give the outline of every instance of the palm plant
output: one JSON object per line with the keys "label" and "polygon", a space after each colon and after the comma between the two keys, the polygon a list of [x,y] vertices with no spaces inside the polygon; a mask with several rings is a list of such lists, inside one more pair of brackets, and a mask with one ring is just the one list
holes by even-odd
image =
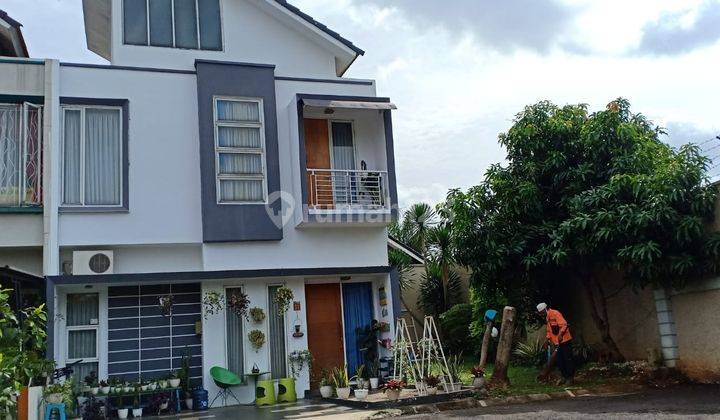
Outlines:
{"label": "palm plant", "polygon": [[437,317],[449,309],[454,305],[462,302],[462,294],[461,281],[459,276],[455,271],[449,270],[447,286],[444,288],[442,277],[442,268],[436,261],[428,261],[426,264],[426,272],[422,280],[420,287],[420,292],[417,303],[426,313]]}
{"label": "palm plant", "polygon": [[441,275],[445,307],[449,308],[448,296],[449,298],[448,288],[450,280],[450,267],[454,260],[454,254],[452,244],[452,232],[450,223],[443,223],[431,228],[428,232],[427,242],[429,251],[434,259],[441,268]]}

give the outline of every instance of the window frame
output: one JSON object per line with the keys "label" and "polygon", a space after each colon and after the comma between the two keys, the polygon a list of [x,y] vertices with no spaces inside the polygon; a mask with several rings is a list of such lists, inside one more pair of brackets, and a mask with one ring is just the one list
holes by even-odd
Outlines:
{"label": "window frame", "polygon": [[[69,303],[68,296],[76,294],[83,294],[90,295],[94,294],[98,296],[98,314],[97,323],[95,324],[72,326],[65,324],[65,334],[64,357],[65,364],[67,365],[81,360],[82,364],[97,363],[99,371],[100,361],[100,320],[101,306],[100,302],[101,298],[99,292],[81,293],[82,292],[74,293],[66,293],[65,302],[65,313],[67,313],[67,306]],[[70,333],[74,331],[95,331],[96,350],[94,358],[70,358],[70,351],[69,347],[70,343]]]}
{"label": "window frame", "polygon": [[[248,373],[247,369],[248,363],[247,356],[246,335],[249,331],[249,321],[242,317],[240,318],[242,345],[242,366],[243,370],[242,383],[247,385],[247,376],[244,375]],[[228,347],[228,333],[227,328],[228,322],[228,318],[232,312],[226,306],[224,320],[224,329],[223,333],[224,337],[224,358],[225,366],[229,366]],[[228,293],[231,289],[238,289],[243,293],[247,293],[245,285],[228,285],[223,287],[224,298],[227,303]]]}
{"label": "window frame", "polygon": [[145,44],[126,43],[125,38],[125,17],[124,13],[125,7],[125,0],[123,0],[121,6],[121,15],[122,45],[128,46],[139,47],[167,48],[194,51],[225,52],[224,15],[223,4],[223,0],[218,0],[219,10],[220,49],[212,49],[202,48],[202,43],[200,27],[200,15],[198,2],[202,0],[194,0],[195,8],[197,48],[176,47],[175,20],[175,0],[171,0],[171,16],[172,38],[172,46],[158,46],[150,44],[150,13],[149,0],[145,0],[146,10],[146,37]]}
{"label": "window frame", "polygon": [[[216,194],[216,204],[221,205],[266,205],[268,200],[267,157],[265,126],[264,99],[260,98],[233,96],[225,96],[215,95],[213,98],[213,116],[214,150]],[[244,174],[238,175],[222,175],[220,172],[220,153],[233,154],[259,154],[261,162],[262,171],[261,175]],[[255,201],[223,201],[221,195],[221,181],[235,181],[233,180],[247,181],[245,180],[262,181],[263,200]],[[219,144],[219,127],[254,128],[259,129],[261,147],[258,152],[256,148],[230,147],[221,147]],[[218,101],[241,102],[252,102],[257,104],[259,113],[259,123],[247,122],[238,122],[222,121],[218,120]]]}
{"label": "window frame", "polygon": [[[111,105],[93,105],[61,104],[61,141],[60,154],[61,158],[60,187],[61,192],[60,199],[60,205],[61,209],[98,209],[121,210],[126,209],[125,196],[125,184],[126,158],[125,111],[123,106]],[[93,204],[85,204],[85,185],[86,159],[85,152],[86,136],[85,115],[87,109],[109,109],[119,111],[120,145],[119,161],[120,173],[119,179],[120,203],[111,205]],[[65,202],[65,168],[66,163],[64,158],[65,154],[65,125],[66,121],[65,117],[67,111],[80,111],[80,124],[81,128],[80,141],[80,204],[70,204]]]}

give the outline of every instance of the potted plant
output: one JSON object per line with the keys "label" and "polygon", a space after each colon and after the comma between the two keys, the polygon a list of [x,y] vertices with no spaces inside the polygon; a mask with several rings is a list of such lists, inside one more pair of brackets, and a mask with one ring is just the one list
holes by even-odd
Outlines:
{"label": "potted plant", "polygon": [[105,380],[101,380],[99,384],[101,394],[108,395],[110,392],[110,387],[109,383]]}
{"label": "potted plant", "polygon": [[133,405],[132,414],[134,418],[138,418],[142,417],[143,410],[141,406],[140,407],[140,402],[137,396],[134,400]]}
{"label": "potted plant", "polygon": [[291,289],[285,286],[280,286],[277,290],[275,295],[273,299],[274,303],[276,303],[278,307],[278,311],[277,315],[282,316],[289,310],[290,304],[294,299],[294,295]]}
{"label": "potted plant", "polygon": [[105,405],[103,401],[98,399],[91,395],[80,407],[81,407],[80,411],[83,419],[92,420],[100,420],[105,418]]}
{"label": "potted plant", "polygon": [[391,380],[383,385],[383,389],[387,398],[391,401],[396,401],[399,399],[401,391],[405,387],[405,383],[400,380]]}
{"label": "potted plant", "polygon": [[249,340],[254,350],[257,352],[265,343],[266,338],[264,333],[261,331],[256,329],[249,332],[248,335]]}
{"label": "potted plant", "polygon": [[322,369],[320,384],[320,391],[322,398],[331,398],[333,393],[333,387],[327,371],[326,369]]}
{"label": "potted plant", "polygon": [[335,367],[332,373],[332,380],[336,390],[338,398],[344,399],[348,399],[352,390],[349,386],[349,381],[347,373],[345,368],[341,368]]}
{"label": "potted plant", "polygon": [[437,386],[440,384],[440,380],[437,376],[430,374],[424,378],[425,386],[426,384],[427,395],[436,395],[438,390]]}
{"label": "potted plant", "polygon": [[157,383],[155,382],[151,382],[148,386],[148,390],[153,391],[157,388]]}
{"label": "potted plant", "polygon": [[221,313],[225,306],[225,300],[224,295],[218,292],[214,291],[206,292],[203,298],[204,318],[206,319],[210,316]]}
{"label": "potted plant", "polygon": [[355,379],[357,386],[358,389],[365,389],[366,386],[364,377],[365,373],[365,365],[362,364],[358,366],[356,370],[356,374],[353,378]]}
{"label": "potted plant", "polygon": [[290,353],[288,359],[291,369],[293,377],[298,378],[306,363],[308,366],[310,370],[312,361],[312,356],[309,350],[297,350]]}
{"label": "potted plant", "polygon": [[485,380],[483,368],[479,366],[475,366],[470,370],[473,376],[473,380],[472,384],[475,389],[481,389],[485,387],[486,380]]}
{"label": "potted plant", "polygon": [[172,294],[168,294],[159,297],[158,302],[158,306],[162,315],[168,317],[172,315],[172,309],[174,302],[174,297]]}
{"label": "potted plant", "polygon": [[57,404],[62,402],[64,398],[63,393],[64,395],[65,389],[63,384],[59,383],[55,383],[47,386],[44,391],[44,398],[46,402],[53,404]]}
{"label": "potted plant", "polygon": [[172,371],[170,375],[169,381],[169,386],[172,388],[178,388],[180,385],[181,381],[179,375],[177,371]]}
{"label": "potted plant", "polygon": [[93,395],[97,395],[99,392],[99,388],[97,378],[98,380],[97,375],[95,371],[91,371],[86,377],[85,375],[84,381],[87,388],[89,388],[89,392]]}
{"label": "potted plant", "polygon": [[168,388],[168,380],[164,378],[158,381],[158,388],[160,389],[164,389]]}
{"label": "potted plant", "polygon": [[133,390],[133,388],[129,382],[125,382],[123,386],[123,392],[128,393],[132,392]]}
{"label": "potted plant", "polygon": [[365,401],[367,398],[369,391],[368,389],[364,388],[356,388],[354,392],[356,398],[360,401]]}
{"label": "potted plant", "polygon": [[255,323],[262,323],[266,317],[265,313],[263,309],[258,307],[254,307],[250,309],[250,315],[252,319]]}
{"label": "potted plant", "polygon": [[148,390],[149,388],[149,384],[146,382],[144,382],[140,384],[140,390],[143,391],[143,392]]}
{"label": "potted plant", "polygon": [[379,379],[378,375],[379,369],[379,361],[376,359],[369,363],[368,367],[369,383],[371,389],[377,389],[379,385]]}
{"label": "potted plant", "polygon": [[228,310],[235,314],[239,318],[243,318],[248,319],[250,300],[246,294],[240,290],[236,289],[229,297],[228,295],[227,304]]}
{"label": "potted plant", "polygon": [[122,397],[117,397],[116,402],[117,412],[119,420],[120,419],[126,419],[128,418],[129,410],[127,407],[123,406],[123,402]]}

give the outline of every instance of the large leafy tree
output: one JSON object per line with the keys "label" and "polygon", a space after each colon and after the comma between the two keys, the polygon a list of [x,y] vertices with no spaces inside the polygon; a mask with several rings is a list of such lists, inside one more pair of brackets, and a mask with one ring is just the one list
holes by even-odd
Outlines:
{"label": "large leafy tree", "polygon": [[716,190],[708,181],[706,173],[708,162],[696,146],[687,145],[675,150],[661,141],[662,130],[639,114],[633,114],[627,101],[619,98],[602,111],[589,114],[586,105],[556,106],[547,101],[528,107],[517,116],[508,132],[500,135],[500,142],[507,150],[507,162],[490,167],[482,183],[465,192],[454,190],[450,192],[443,212],[453,219],[453,236],[459,261],[472,269],[475,294],[486,301],[511,302],[527,315],[538,298],[545,296],[554,285],[567,281],[580,282],[590,302],[590,313],[604,343],[615,359],[622,359],[622,355],[611,334],[606,301],[608,295],[601,272],[616,269],[633,288],[654,287],[681,288],[690,280],[717,271],[720,236],[708,232],[707,224],[712,221]]}

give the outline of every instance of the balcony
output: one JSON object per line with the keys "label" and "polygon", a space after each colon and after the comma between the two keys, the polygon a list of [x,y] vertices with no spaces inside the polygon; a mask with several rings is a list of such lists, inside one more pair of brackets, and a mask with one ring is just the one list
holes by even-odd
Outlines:
{"label": "balcony", "polygon": [[17,211],[37,209],[42,205],[42,108],[32,104],[0,104],[0,210],[11,211]]}
{"label": "balcony", "polygon": [[342,212],[346,213],[376,211],[391,211],[387,171],[349,170],[317,169],[307,169],[307,173],[309,189],[309,212],[314,213],[325,213]]}

